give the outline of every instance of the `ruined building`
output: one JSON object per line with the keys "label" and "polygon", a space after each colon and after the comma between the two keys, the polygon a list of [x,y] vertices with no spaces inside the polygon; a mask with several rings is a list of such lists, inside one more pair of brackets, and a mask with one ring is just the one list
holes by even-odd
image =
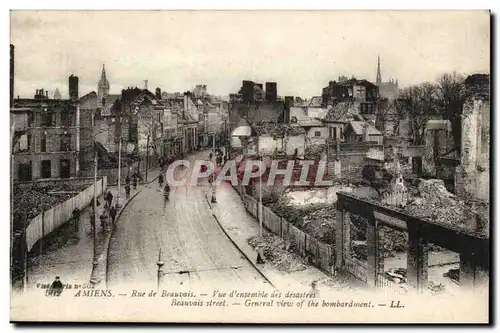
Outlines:
{"label": "ruined building", "polygon": [[489,75],[483,74],[475,74],[468,77],[465,81],[467,87],[472,93],[471,97],[466,100],[463,109],[461,126],[462,132],[460,163],[456,171],[455,182],[456,194],[461,197],[481,201],[489,201],[489,186],[490,172],[489,168],[490,154],[490,90]]}

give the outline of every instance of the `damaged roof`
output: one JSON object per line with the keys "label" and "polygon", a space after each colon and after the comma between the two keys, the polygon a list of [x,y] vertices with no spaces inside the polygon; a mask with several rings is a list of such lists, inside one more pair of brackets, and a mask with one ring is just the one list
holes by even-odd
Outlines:
{"label": "damaged roof", "polygon": [[366,124],[368,132],[368,135],[382,135],[382,133],[372,125],[366,122],[360,121],[349,121],[349,125],[357,135],[363,135],[363,129]]}

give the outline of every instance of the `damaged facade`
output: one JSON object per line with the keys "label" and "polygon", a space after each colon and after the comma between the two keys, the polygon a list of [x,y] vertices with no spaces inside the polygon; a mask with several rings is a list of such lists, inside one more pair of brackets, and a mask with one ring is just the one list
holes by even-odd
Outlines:
{"label": "damaged facade", "polygon": [[457,168],[455,182],[456,192],[458,196],[469,198],[474,200],[489,201],[490,157],[490,116],[491,108],[490,104],[489,75],[471,75],[466,79],[466,84],[473,93],[471,97],[465,102],[463,109],[461,127],[462,125],[462,134],[460,160],[460,164]]}

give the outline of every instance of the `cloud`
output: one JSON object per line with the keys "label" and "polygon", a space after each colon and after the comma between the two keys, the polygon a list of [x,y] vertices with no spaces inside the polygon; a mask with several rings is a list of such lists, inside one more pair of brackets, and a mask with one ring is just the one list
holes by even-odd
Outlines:
{"label": "cloud", "polygon": [[67,91],[67,77],[72,73],[79,76],[82,86],[95,87],[105,62],[112,91],[131,85],[142,86],[145,79],[149,79],[149,87],[161,87],[163,91],[181,91],[190,89],[196,84],[206,84],[211,92],[225,95],[238,89],[242,79],[251,79],[261,82],[270,80],[278,82],[278,94],[308,96],[319,95],[328,82],[342,74],[375,80],[377,54],[381,56],[383,79],[396,78],[404,85],[434,80],[439,73],[455,70],[466,73],[489,70],[490,37],[489,13],[484,11],[445,12],[431,11],[353,12],[331,11],[140,11],[11,11],[11,39],[16,48],[16,94],[33,96],[33,85],[59,85],[59,91]]}

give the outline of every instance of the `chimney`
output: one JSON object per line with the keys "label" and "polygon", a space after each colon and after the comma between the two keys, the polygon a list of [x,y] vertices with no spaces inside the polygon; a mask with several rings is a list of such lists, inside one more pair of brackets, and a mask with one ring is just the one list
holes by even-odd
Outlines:
{"label": "chimney", "polygon": [[70,100],[74,101],[78,99],[78,77],[71,74],[71,75],[69,78],[69,96]]}
{"label": "chimney", "polygon": [[188,100],[190,93],[189,91],[184,93],[183,112],[183,117],[185,117],[185,114],[188,109]]}
{"label": "chimney", "polygon": [[157,86],[155,93],[157,99],[161,99],[161,89],[158,87]]}
{"label": "chimney", "polygon": [[44,92],[46,93],[46,97],[45,95],[46,99],[49,99],[48,93],[49,95],[48,91]]}

